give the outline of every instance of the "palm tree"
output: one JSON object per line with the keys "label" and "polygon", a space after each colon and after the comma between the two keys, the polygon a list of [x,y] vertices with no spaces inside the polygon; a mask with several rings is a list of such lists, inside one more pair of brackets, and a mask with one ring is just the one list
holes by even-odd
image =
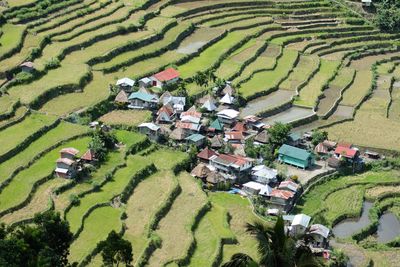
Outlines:
{"label": "palm tree", "polygon": [[222,265],[222,267],[253,267],[253,266],[255,267],[259,265],[249,256],[243,253],[237,253],[233,255],[232,254],[231,260]]}

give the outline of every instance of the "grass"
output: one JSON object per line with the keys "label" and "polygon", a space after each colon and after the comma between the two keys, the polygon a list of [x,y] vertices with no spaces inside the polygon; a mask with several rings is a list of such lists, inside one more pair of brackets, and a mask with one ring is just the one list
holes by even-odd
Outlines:
{"label": "grass", "polygon": [[169,212],[160,222],[156,234],[159,235],[162,241],[162,247],[154,252],[150,258],[148,266],[158,266],[170,260],[179,259],[184,257],[186,252],[193,237],[190,228],[193,218],[199,210],[207,201],[206,195],[202,192],[200,187],[196,181],[186,173],[183,173],[177,177],[182,190],[182,191],[175,200]]}
{"label": "grass", "polygon": [[89,142],[89,138],[82,138],[67,143],[56,148],[51,151],[45,155],[28,168],[22,171],[16,176],[14,178],[10,184],[3,189],[0,195],[0,210],[3,211],[7,209],[15,206],[19,204],[25,200],[28,196],[32,189],[34,183],[40,180],[49,175],[54,171],[55,167],[55,163],[59,155],[59,151],[64,147],[73,147],[79,150],[81,155],[86,148]]}
{"label": "grass", "polygon": [[179,71],[183,79],[191,77],[198,71],[203,71],[211,67],[218,59],[221,55],[228,51],[229,48],[233,46],[239,42],[247,36],[255,32],[258,28],[253,28],[250,32],[250,30],[239,31],[228,33],[228,35],[202,52],[199,56],[182,65],[178,67],[178,71]]}
{"label": "grass", "polygon": [[57,119],[52,116],[47,116],[40,114],[32,114],[27,117],[21,122],[12,126],[7,128],[0,132],[0,154],[4,154],[14,148],[19,144],[43,127],[52,124]]}
{"label": "grass", "polygon": [[0,97],[0,114],[7,113],[5,112],[10,112],[12,107],[16,102],[16,100],[7,95],[4,95]]}
{"label": "grass", "polygon": [[278,61],[276,68],[273,70],[259,72],[253,75],[251,79],[245,83],[241,84],[240,92],[242,92],[243,97],[247,98],[261,92],[267,92],[277,86],[280,80],[287,76],[293,65],[298,55],[297,51],[291,50],[284,50],[282,57]]}
{"label": "grass", "polygon": [[353,84],[347,89],[343,95],[343,99],[341,102],[342,105],[354,106],[358,104],[363,98],[367,93],[370,88],[372,79],[372,72],[368,70],[357,71]]}
{"label": "grass", "polygon": [[165,47],[174,41],[175,41],[176,37],[188,27],[189,23],[179,23],[178,26],[173,27],[173,28],[166,32],[163,39],[152,43],[139,49],[129,50],[114,57],[106,62],[95,65],[94,69],[107,69],[116,65],[123,64],[128,60],[142,55],[148,53],[156,51],[163,47]]}
{"label": "grass", "polygon": [[40,138],[33,142],[25,149],[19,153],[15,156],[4,162],[0,164],[0,182],[4,182],[18,167],[27,165],[36,155],[52,146],[57,143],[70,138],[87,132],[89,130],[82,126],[65,122],[61,122],[58,126],[44,134]]}
{"label": "grass", "polygon": [[207,212],[205,216],[201,220],[195,232],[196,248],[192,257],[191,257],[189,266],[211,266],[216,256],[218,247],[223,238],[228,239],[234,239],[235,237],[233,233],[229,227],[227,210],[222,206],[213,203],[211,210]]}
{"label": "grass", "polygon": [[[346,213],[348,208],[354,211],[358,206],[360,201],[360,191],[361,193],[361,200],[364,193],[364,188],[386,183],[398,182],[400,176],[398,171],[374,172],[370,171],[362,174],[345,176],[327,181],[314,187],[304,195],[302,197],[298,203],[295,212],[300,212],[311,215],[325,208],[328,209],[329,222],[331,223],[336,217],[342,213]],[[330,195],[332,191],[345,187],[351,188],[349,190],[343,189]],[[347,199],[348,202],[340,199],[342,198]],[[356,186],[351,186],[351,185],[359,184]],[[342,205],[337,204],[342,202]]]}
{"label": "grass", "polygon": [[13,122],[17,121],[23,117],[27,112],[27,108],[25,106],[21,106],[15,110],[15,114],[11,118],[3,120],[0,121],[0,127],[6,127],[3,129],[7,128],[6,125],[10,126]]}
{"label": "grass", "polygon": [[1,29],[3,33],[0,38],[0,56],[2,56],[6,53],[10,52],[12,49],[16,48],[21,41],[22,36],[25,29],[25,26],[9,24],[6,24],[1,27]]}
{"label": "grass", "polygon": [[2,222],[8,224],[16,222],[26,219],[33,218],[35,214],[44,211],[50,207],[50,199],[52,196],[52,191],[56,188],[71,182],[70,180],[61,178],[55,178],[45,183],[38,188],[29,204],[24,207],[23,208],[13,212],[6,215],[1,218]]}
{"label": "grass", "polygon": [[328,209],[324,213],[326,220],[331,223],[340,216],[343,215],[356,216],[360,214],[362,209],[363,197],[364,193],[363,186],[354,186],[337,191],[329,195],[323,203],[323,205]]}
{"label": "grass", "polygon": [[129,215],[125,222],[127,229],[124,237],[132,243],[133,251],[134,255],[140,255],[147,244],[148,239],[147,235],[148,231],[148,225],[153,215],[157,211],[167,198],[170,191],[173,187],[175,178],[171,171],[161,171],[149,177],[140,183],[135,189],[127,203],[125,212]]}
{"label": "grass", "polygon": [[223,250],[223,262],[229,260],[232,255],[239,252],[244,253],[250,256],[254,259],[258,259],[257,248],[257,243],[253,237],[245,232],[245,223],[251,223],[258,219],[254,214],[248,200],[239,196],[225,193],[212,193],[209,198],[213,205],[217,205],[226,209],[230,216],[229,225],[232,232],[236,238],[239,244],[231,245],[224,245]]}
{"label": "grass", "polygon": [[129,156],[126,162],[127,166],[118,170],[114,175],[112,180],[108,182],[102,187],[100,191],[91,193],[86,195],[80,199],[80,204],[70,209],[66,215],[66,219],[70,224],[70,228],[71,232],[75,233],[78,229],[81,224],[81,219],[84,214],[88,211],[88,209],[96,204],[110,201],[113,197],[121,193],[128,184],[132,176],[138,171],[150,163],[144,161],[138,160],[138,158],[134,156]]}
{"label": "grass", "polygon": [[321,65],[319,70],[307,84],[306,86],[301,89],[299,97],[294,103],[297,105],[309,107],[314,107],[318,98],[318,97],[323,89],[324,84],[334,75],[335,71],[340,63],[336,61],[328,61],[321,59]]}
{"label": "grass", "polygon": [[61,116],[70,114],[70,113],[82,110],[86,108],[94,105],[104,100],[108,97],[110,93],[109,89],[107,85],[109,83],[111,76],[106,76],[98,72],[93,72],[93,79],[83,88],[83,92],[76,92],[63,95],[53,98],[47,102],[41,107],[40,111],[49,114],[53,114]]}
{"label": "grass", "polygon": [[[84,258],[87,255],[96,247],[97,243],[101,241],[106,239],[109,233],[113,230],[119,232],[122,226],[122,224],[120,220],[121,210],[114,208],[110,206],[106,206],[94,210],[86,220],[85,219],[84,229],[76,240],[75,239],[70,248],[70,254],[68,258],[70,262],[75,262],[73,261],[81,262]],[[96,225],[96,227],[92,226]]]}
{"label": "grass", "polygon": [[280,89],[289,90],[296,90],[296,88],[310,76],[313,71],[317,69],[319,62],[319,58],[315,56],[311,55],[304,55],[300,56],[299,62],[296,66],[293,71],[285,81],[280,85]]}
{"label": "grass", "polygon": [[146,110],[115,110],[106,114],[99,118],[99,120],[108,125],[120,125],[133,126],[135,127],[144,122],[149,121],[150,121],[151,117],[151,112]]}
{"label": "grass", "polygon": [[393,186],[387,185],[389,186],[376,186],[366,189],[365,193],[365,197],[369,199],[375,200],[376,198],[381,196],[387,193],[396,193],[400,192],[400,188],[397,186]]}
{"label": "grass", "polygon": [[12,97],[20,99],[23,104],[28,104],[35,100],[36,98],[45,93],[51,88],[73,84],[79,84],[80,79],[84,73],[88,72],[88,66],[81,64],[82,65],[72,64],[62,64],[62,67],[49,71],[47,75],[46,75],[40,79],[24,85],[17,85],[10,88],[8,92]]}

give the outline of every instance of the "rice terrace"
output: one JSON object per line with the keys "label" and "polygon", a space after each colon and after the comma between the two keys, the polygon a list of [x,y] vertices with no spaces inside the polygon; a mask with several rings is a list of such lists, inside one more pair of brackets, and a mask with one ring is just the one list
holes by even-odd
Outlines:
{"label": "rice terrace", "polygon": [[0,266],[332,266],[399,266],[400,257],[400,2],[396,0],[26,0],[0,0]]}

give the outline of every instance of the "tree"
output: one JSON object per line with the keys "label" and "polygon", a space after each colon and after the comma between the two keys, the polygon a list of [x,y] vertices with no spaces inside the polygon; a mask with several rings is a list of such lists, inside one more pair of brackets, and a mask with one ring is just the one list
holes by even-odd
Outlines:
{"label": "tree", "polygon": [[69,226],[67,222],[62,220],[59,213],[52,211],[48,211],[41,214],[36,214],[32,224],[27,226],[20,226],[12,230],[6,231],[3,225],[0,229],[0,266],[43,266],[47,267],[58,266],[69,266],[68,262],[69,248],[72,241],[72,234],[69,230]]}
{"label": "tree", "polygon": [[99,161],[104,161],[106,157],[107,153],[107,150],[103,141],[99,135],[98,134],[94,134],[90,143],[89,144],[89,148],[93,150],[94,153]]}
{"label": "tree", "polygon": [[254,145],[254,138],[248,138],[245,142],[245,152],[247,156],[252,158],[256,158],[258,154],[257,150]]}
{"label": "tree", "polygon": [[377,14],[375,18],[375,22],[380,29],[384,31],[391,32],[395,32],[399,31],[400,27],[400,1],[396,0],[383,0],[382,3],[378,4],[377,7]]}
{"label": "tree", "polygon": [[235,253],[237,254],[233,254],[230,260],[231,261],[229,261],[222,265],[222,267],[254,267],[259,265],[249,256],[245,254],[241,253]]}
{"label": "tree", "polygon": [[312,138],[311,143],[315,146],[324,141],[328,139],[328,133],[325,131],[316,130],[312,132]]}
{"label": "tree", "polygon": [[276,147],[280,146],[287,141],[288,137],[289,134],[292,128],[291,125],[287,124],[284,124],[280,122],[278,122],[268,129],[268,132],[270,136],[270,143],[274,145],[274,147]]}
{"label": "tree", "polygon": [[114,230],[108,236],[106,240],[100,242],[99,247],[100,247],[104,265],[107,266],[119,266],[120,263],[125,264],[125,266],[130,266],[133,259],[132,246],[129,241],[123,239],[121,235],[116,233]]}
{"label": "tree", "polygon": [[182,97],[188,97],[188,95],[186,87],[186,83],[184,82],[180,82],[177,86],[177,88],[176,95]]}

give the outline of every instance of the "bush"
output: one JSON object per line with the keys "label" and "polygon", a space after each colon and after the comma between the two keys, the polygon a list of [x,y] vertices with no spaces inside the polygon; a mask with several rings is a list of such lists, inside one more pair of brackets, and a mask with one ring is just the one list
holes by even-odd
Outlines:
{"label": "bush", "polygon": [[80,200],[78,196],[76,194],[73,194],[69,195],[69,200],[71,205],[74,206],[78,206],[80,204]]}
{"label": "bush", "polygon": [[50,61],[46,62],[45,67],[45,68],[49,70],[50,69],[54,69],[59,67],[60,66],[60,62],[59,59],[55,58],[51,58]]}

